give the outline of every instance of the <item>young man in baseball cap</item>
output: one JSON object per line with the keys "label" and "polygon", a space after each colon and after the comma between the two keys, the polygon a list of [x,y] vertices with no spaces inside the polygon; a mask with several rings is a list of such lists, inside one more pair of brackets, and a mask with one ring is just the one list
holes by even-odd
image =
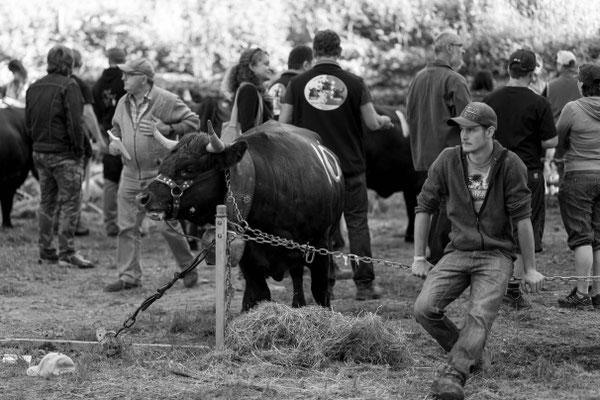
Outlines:
{"label": "young man in baseball cap", "polygon": [[[426,279],[414,306],[415,318],[448,353],[448,361],[431,387],[431,393],[438,399],[464,399],[463,387],[467,378],[482,358],[487,338],[503,299],[513,269],[514,251],[516,238],[512,236],[512,224],[516,225],[525,268],[523,282],[534,292],[542,288],[544,277],[535,269],[534,244],[530,214],[530,192],[527,186],[527,169],[516,154],[506,149],[494,139],[498,119],[492,108],[483,103],[473,102],[467,105],[460,116],[448,120],[448,124],[460,127],[461,145],[444,149],[431,166],[428,176],[419,195],[416,209],[414,258],[412,266],[413,275]],[[431,215],[437,210],[442,199],[446,201],[447,211],[452,227],[452,233],[444,255],[435,266],[428,262],[425,255]],[[445,315],[445,309],[469,287],[471,287],[465,321],[461,330]]]}
{"label": "young man in baseball cap", "polygon": [[[499,143],[519,156],[527,168],[528,180],[528,186],[531,192],[531,219],[534,232],[535,252],[542,252],[542,240],[545,222],[545,183],[543,171],[544,166],[542,160],[545,156],[546,150],[554,148],[558,142],[558,138],[550,104],[547,99],[533,92],[528,86],[532,79],[533,72],[538,63],[535,55],[531,50],[521,49],[511,54],[508,61],[508,71],[510,78],[506,86],[496,90],[484,98],[483,102],[489,105],[496,113],[498,120],[498,125],[495,136]],[[524,296],[520,288],[520,281],[523,269],[523,259],[518,248],[514,274],[504,299],[504,304],[513,309],[518,310],[530,308],[531,304]],[[517,234],[516,229],[513,234]]]}

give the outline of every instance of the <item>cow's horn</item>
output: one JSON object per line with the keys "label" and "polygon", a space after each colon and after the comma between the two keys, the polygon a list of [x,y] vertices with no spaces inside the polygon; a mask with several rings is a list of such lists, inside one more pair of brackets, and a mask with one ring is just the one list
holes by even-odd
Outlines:
{"label": "cow's horn", "polygon": [[217,135],[213,128],[210,120],[207,121],[208,132],[210,143],[207,145],[206,150],[211,153],[221,153],[225,149],[225,145]]}
{"label": "cow's horn", "polygon": [[165,147],[170,150],[178,143],[176,140],[172,140],[168,139],[157,130],[159,129],[155,129],[154,132],[154,137],[159,143]]}

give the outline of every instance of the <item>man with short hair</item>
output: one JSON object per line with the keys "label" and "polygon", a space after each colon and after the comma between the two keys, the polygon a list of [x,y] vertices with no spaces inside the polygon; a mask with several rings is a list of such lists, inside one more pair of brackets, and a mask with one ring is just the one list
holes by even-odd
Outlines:
{"label": "man with short hair", "polygon": [[[449,118],[456,117],[470,101],[470,92],[465,78],[457,72],[463,64],[463,56],[465,51],[462,39],[455,33],[451,31],[442,31],[434,40],[435,59],[419,72],[410,84],[407,96],[407,119],[409,126],[412,158],[414,166],[419,178],[418,187],[422,186],[427,176],[427,171],[433,162],[443,149],[460,143],[460,136],[458,127],[446,125]],[[450,224],[442,206],[439,212],[434,214],[429,241],[430,254],[428,259],[435,264],[443,255],[450,231]]]}
{"label": "man with short hair", "polygon": [[[123,169],[118,190],[118,218],[119,232],[117,236],[117,266],[120,279],[104,287],[105,292],[116,292],[141,286],[142,270],[140,264],[140,256],[141,226],[146,213],[138,209],[135,198],[158,174],[159,164],[168,152],[154,137],[157,131],[170,138],[199,130],[199,119],[180,98],[154,84],[154,68],[146,58],[139,58],[117,66],[123,71],[124,88],[128,92],[118,102],[113,119],[112,134],[120,140],[130,158],[123,154]],[[173,254],[180,269],[185,270],[192,262],[194,257],[184,236],[179,221],[174,221],[175,227],[170,227],[167,222],[162,222],[162,234]],[[197,284],[198,274],[194,269],[184,277],[184,286],[189,288]],[[110,140],[109,151],[114,155],[121,153],[117,140]]]}
{"label": "man with short hair", "polygon": [[[351,253],[361,257],[371,257],[371,248],[367,214],[368,204],[365,172],[366,168],[363,134],[363,122],[370,130],[388,129],[393,127],[390,117],[377,114],[374,108],[371,95],[362,78],[342,69],[337,61],[342,51],[340,37],[330,29],[316,32],[313,43],[313,49],[316,61],[312,69],[293,78],[288,85],[284,98],[279,122],[288,123],[314,131],[320,135],[324,145],[333,151],[339,158],[345,182],[345,195],[344,216],[347,226]],[[356,299],[360,301],[379,298],[380,294],[374,285],[375,273],[371,262],[351,260],[353,278],[357,288]]]}
{"label": "man with short hair", "polygon": [[568,102],[576,100],[580,98],[581,94],[578,87],[578,71],[576,57],[572,52],[564,50],[560,50],[557,54],[556,64],[558,76],[550,81],[542,95],[547,98],[550,103],[555,124],[557,122],[561,112],[564,107]]}
{"label": "man with short hair", "polygon": [[[112,128],[112,120],[119,99],[126,94],[122,77],[122,71],[116,66],[126,62],[126,52],[120,48],[109,48],[106,54],[108,59],[109,67],[103,71],[101,76],[95,84],[92,90],[94,99],[94,109],[102,128],[103,142],[108,143],[109,139],[106,132]],[[117,191],[123,164],[119,155],[112,155],[103,149],[102,159],[104,184],[103,189],[103,207],[105,232],[107,236],[117,236],[118,232],[117,215]]]}
{"label": "man with short hair", "polygon": [[[418,199],[416,210],[413,274],[426,279],[414,306],[414,317],[448,354],[448,360],[430,389],[435,399],[464,400],[463,388],[466,380],[482,357],[487,338],[502,302],[512,271],[516,238],[512,234],[512,224],[516,225],[525,268],[523,282],[534,292],[543,288],[544,276],[536,271],[532,227],[530,217],[530,192],[527,186],[527,171],[520,158],[493,139],[498,122],[494,111],[486,104],[475,102],[468,104],[459,116],[449,120],[447,124],[460,127],[461,145],[444,149],[433,163]],[[434,267],[425,257],[427,235],[430,225],[430,216],[437,211],[444,198],[452,228],[452,234],[445,254]],[[446,308],[470,286],[470,290],[465,322],[460,330],[445,314]]]}
{"label": "man with short hair", "polygon": [[309,46],[303,45],[299,45],[292,49],[288,57],[288,70],[284,71],[278,79],[272,83],[267,93],[273,98],[273,110],[275,119],[278,120],[280,114],[282,101],[288,84],[292,78],[308,70],[312,67],[313,57],[313,51]]}
{"label": "man with short hair", "polygon": [[[528,171],[528,186],[531,192],[531,219],[533,227],[536,252],[542,252],[542,240],[545,222],[545,185],[542,160],[545,150],[557,146],[558,138],[550,105],[547,99],[527,88],[537,64],[536,56],[531,50],[519,49],[509,56],[508,71],[510,78],[506,86],[496,90],[484,98],[483,102],[489,105],[496,113],[498,120],[498,127],[496,133],[496,140],[504,146],[518,155],[524,163]],[[517,258],[515,262],[514,275],[510,283],[503,303],[517,310],[530,308],[531,305],[520,289],[520,278],[523,273],[523,260],[517,248]]]}
{"label": "man with short hair", "polygon": [[[34,163],[39,175],[41,198],[38,214],[39,234],[39,257],[41,262],[81,268],[93,268],[94,264],[76,252],[74,241],[76,227],[81,205],[81,185],[83,177],[83,159],[86,148],[85,143],[87,139],[82,128],[83,106],[81,92],[76,82],[70,77],[73,66],[73,52],[63,45],[58,45],[49,50],[47,58],[48,65],[47,70],[48,74],[30,86],[26,94],[26,125],[27,131],[33,142],[33,155]],[[53,218],[58,209],[61,210],[58,231],[58,255],[53,243]]]}

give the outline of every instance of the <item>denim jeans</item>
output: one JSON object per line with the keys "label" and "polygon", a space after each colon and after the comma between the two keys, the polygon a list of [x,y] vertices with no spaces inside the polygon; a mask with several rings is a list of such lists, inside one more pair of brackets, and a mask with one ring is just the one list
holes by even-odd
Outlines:
{"label": "denim jeans", "polygon": [[[361,174],[353,177],[345,177],[345,192],[344,217],[348,232],[349,245],[350,253],[360,256],[372,257],[367,212],[368,214],[368,199],[365,174]],[[356,285],[360,286],[371,285],[375,277],[373,264],[361,261],[358,262],[352,261],[353,278]]]}
{"label": "denim jeans", "polygon": [[[473,367],[480,358],[489,333],[503,299],[513,267],[512,259],[498,250],[488,251],[456,251],[446,254],[429,273],[414,306],[414,314],[417,321],[449,354],[448,364],[466,376],[470,374]],[[445,309],[451,303],[470,285],[468,308],[461,331],[445,314]]]}
{"label": "denim jeans", "polygon": [[[141,283],[142,270],[140,265],[141,235],[140,229],[146,214],[138,209],[134,198],[147,186],[151,179],[137,180],[121,176],[118,192],[118,208],[117,206],[119,232],[117,238],[117,264],[120,279],[126,282],[137,284]],[[168,227],[166,222],[161,222],[161,232],[174,256],[181,271],[191,264],[194,258],[186,238],[182,236],[183,232],[181,225],[177,220],[168,222],[175,228],[176,233]]]}
{"label": "denim jeans", "polygon": [[600,250],[600,171],[573,171],[565,173],[564,177],[561,183],[558,195],[561,217],[568,235],[568,245],[571,250],[584,245],[591,245],[594,251]]}
{"label": "denim jeans", "polygon": [[75,253],[74,237],[81,206],[81,185],[83,177],[83,160],[70,154],[33,152],[34,163],[39,175],[41,198],[38,214],[39,235],[39,254],[49,256],[57,253],[53,243],[53,222],[57,210],[61,210],[59,223],[58,238],[59,256],[67,256]]}

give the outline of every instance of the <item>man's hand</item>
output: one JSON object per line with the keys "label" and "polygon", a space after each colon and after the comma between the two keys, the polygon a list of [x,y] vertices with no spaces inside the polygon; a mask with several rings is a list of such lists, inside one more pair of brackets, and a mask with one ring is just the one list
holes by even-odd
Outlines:
{"label": "man's hand", "polygon": [[155,127],[163,136],[167,136],[169,135],[171,130],[171,126],[165,123],[161,120],[153,116],[152,115],[152,120],[154,123]]}
{"label": "man's hand", "polygon": [[534,269],[530,269],[524,273],[521,283],[522,289],[526,292],[530,292],[534,293],[542,289],[545,279],[544,275]]}
{"label": "man's hand", "polygon": [[139,129],[142,134],[148,136],[154,136],[154,132],[156,128],[156,125],[154,121],[148,120],[141,120],[139,124]]}
{"label": "man's hand", "polygon": [[412,275],[425,279],[429,272],[433,267],[433,264],[430,263],[426,260],[415,260],[412,264]]}
{"label": "man's hand", "polygon": [[117,144],[115,141],[111,140],[108,146],[108,153],[114,156],[120,155],[121,153]]}
{"label": "man's hand", "polygon": [[394,127],[394,125],[392,122],[390,117],[385,115],[381,115],[380,118],[381,127],[378,129],[383,130],[385,130],[390,129]]}

